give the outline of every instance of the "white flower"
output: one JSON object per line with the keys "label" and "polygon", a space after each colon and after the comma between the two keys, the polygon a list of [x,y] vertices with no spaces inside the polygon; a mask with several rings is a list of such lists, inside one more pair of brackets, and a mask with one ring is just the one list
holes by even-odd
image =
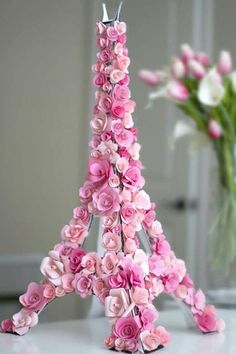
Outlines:
{"label": "white flower", "polygon": [[225,93],[225,89],[223,85],[222,84],[220,75],[217,73],[215,69],[211,69],[208,73],[200,82],[198,92],[198,98],[201,103],[205,105],[212,106],[218,106],[223,97]]}

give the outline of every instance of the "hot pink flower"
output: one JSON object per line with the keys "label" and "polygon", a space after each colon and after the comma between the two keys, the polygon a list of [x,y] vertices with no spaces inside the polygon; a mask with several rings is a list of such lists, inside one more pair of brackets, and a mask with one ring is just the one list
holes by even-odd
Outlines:
{"label": "hot pink flower", "polygon": [[134,318],[130,317],[122,317],[124,318],[120,318],[116,321],[114,329],[114,334],[118,337],[122,339],[136,339],[139,333],[139,328]]}
{"label": "hot pink flower", "polygon": [[191,59],[189,62],[189,68],[192,75],[198,80],[200,80],[206,75],[206,71],[204,67],[201,63],[194,59]]}
{"label": "hot pink flower", "polygon": [[210,136],[213,140],[217,140],[218,139],[223,135],[223,131],[222,127],[216,120],[212,119],[209,121],[208,128],[208,132]]}
{"label": "hot pink flower", "polygon": [[164,288],[165,292],[169,293],[173,293],[177,288],[179,284],[179,278],[177,274],[173,272],[174,273],[171,273],[162,278],[162,281],[164,285]]}
{"label": "hot pink flower", "polygon": [[125,289],[121,288],[117,289],[111,289],[108,297],[106,297],[105,302],[105,315],[108,317],[121,317],[122,315],[127,309],[129,305],[129,298],[127,293]]}
{"label": "hot pink flower", "polygon": [[108,232],[103,235],[103,242],[102,244],[104,248],[108,251],[119,252],[121,248],[122,243],[121,242],[121,237],[118,235],[111,232]]}
{"label": "hot pink flower", "polygon": [[115,189],[110,187],[109,185],[98,192],[94,192],[93,197],[93,204],[99,215],[105,216],[110,215],[115,212],[119,211],[120,207],[120,198],[118,193]]}
{"label": "hot pink flower", "polygon": [[181,52],[183,61],[186,63],[190,60],[194,58],[195,57],[195,53],[191,47],[187,44],[182,44],[181,47]]}
{"label": "hot pink flower", "polygon": [[44,306],[47,302],[47,300],[44,296],[44,285],[42,284],[38,284],[34,282],[32,282],[28,285],[27,292],[19,297],[19,300],[22,305],[26,308],[30,310],[37,311],[43,308]]}
{"label": "hot pink flower", "polygon": [[104,85],[104,84],[106,81],[106,77],[105,75],[101,73],[98,73],[94,76],[93,81],[94,86],[100,87],[100,86]]}
{"label": "hot pink flower", "polygon": [[107,94],[103,93],[102,95],[101,93],[98,103],[98,109],[105,113],[109,112],[111,108],[112,104],[112,100],[110,96]]}
{"label": "hot pink flower", "polygon": [[182,82],[172,80],[174,81],[170,81],[167,86],[167,95],[172,99],[181,102],[188,100],[189,94],[189,92],[186,86],[183,85]]}
{"label": "hot pink flower", "polygon": [[111,61],[112,57],[113,59],[113,54],[110,48],[106,48],[102,50],[99,54],[99,59],[103,62],[105,63]]}
{"label": "hot pink flower", "polygon": [[168,254],[170,251],[171,250],[170,245],[164,238],[165,237],[162,237],[158,238],[155,244],[155,247],[154,248],[157,254]]}
{"label": "hot pink flower", "polygon": [[199,328],[201,331],[206,333],[209,332],[213,332],[218,331],[218,321],[216,317],[216,312],[215,307],[211,305],[207,305],[204,310],[204,311],[195,315],[195,319]]}
{"label": "hot pink flower", "polygon": [[155,210],[152,209],[150,210],[145,213],[145,217],[143,223],[144,227],[146,228],[150,228],[155,219],[156,215]]}
{"label": "hot pink flower", "polygon": [[140,313],[140,317],[142,325],[142,328],[145,329],[149,330],[153,328],[153,323],[157,320],[158,316],[158,313],[155,307],[151,304],[148,304],[150,305],[141,308]]}
{"label": "hot pink flower", "polygon": [[7,333],[7,332],[11,333],[13,329],[13,323],[11,319],[6,319],[1,322],[0,331],[2,333]]}
{"label": "hot pink flower", "polygon": [[100,158],[98,159],[94,158],[90,158],[89,160],[88,167],[89,171],[88,176],[89,181],[93,183],[96,188],[98,188],[104,185],[107,181],[109,177],[110,165],[110,164],[107,158]]}
{"label": "hot pink flower", "polygon": [[24,309],[21,310],[17,313],[13,315],[13,331],[21,335],[25,334],[30,328],[35,326],[38,322],[38,314],[30,310],[22,308]]}
{"label": "hot pink flower", "polygon": [[52,283],[57,286],[61,285],[61,277],[64,273],[64,267],[63,263],[59,261],[59,258],[45,257],[42,261],[40,268],[41,273]]}
{"label": "hot pink flower", "polygon": [[84,298],[92,293],[92,278],[90,275],[86,275],[79,273],[79,274],[77,273],[72,283],[73,286],[75,290],[75,292],[83,298]]}
{"label": "hot pink flower", "polygon": [[71,272],[73,273],[77,273],[81,271],[82,267],[81,263],[84,256],[85,256],[86,252],[81,248],[79,247],[73,250],[72,250],[69,261],[69,267]]}
{"label": "hot pink flower", "polygon": [[129,166],[125,171],[122,178],[122,182],[126,188],[130,189],[137,188],[140,186],[141,180],[141,173],[139,168],[134,166]]}
{"label": "hot pink flower", "polygon": [[124,116],[125,112],[124,104],[123,106],[122,102],[116,101],[114,102],[113,103],[111,109],[111,114],[116,118],[120,118],[121,120]]}
{"label": "hot pink flower", "polygon": [[110,276],[108,279],[109,286],[112,288],[126,288],[127,286],[128,281],[127,279],[127,275],[125,271],[120,270],[115,274]]}

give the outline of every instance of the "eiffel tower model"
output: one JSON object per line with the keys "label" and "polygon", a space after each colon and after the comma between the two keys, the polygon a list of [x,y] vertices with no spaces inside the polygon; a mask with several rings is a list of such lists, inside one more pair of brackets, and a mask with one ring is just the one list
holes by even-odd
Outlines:
{"label": "eiffel tower model", "polygon": [[[105,346],[110,349],[134,353],[144,353],[153,351],[166,345],[170,339],[169,333],[162,325],[155,326],[158,313],[152,301],[162,293],[168,294],[184,304],[197,328],[204,333],[221,331],[224,327],[224,321],[217,318],[215,307],[206,304],[204,293],[195,287],[187,272],[184,261],[176,257],[164,234],[161,223],[156,219],[155,205],[143,188],[145,183],[142,173],[142,164],[139,158],[140,146],[138,142],[138,132],[132,117],[135,106],[130,94],[128,69],[130,62],[126,45],[126,24],[120,21],[121,3],[116,17],[109,20],[105,5],[103,5],[103,21],[97,22],[97,61],[92,68],[94,74],[93,83],[96,88],[95,97],[96,101],[91,122],[92,138],[89,144],[91,151],[86,179],[79,192],[81,204],[73,210],[73,217],[61,230],[61,239],[42,261],[40,268],[43,278],[39,283],[31,282],[24,294],[18,298],[23,308],[10,319],[2,320],[0,331],[22,335],[38,323],[38,315],[49,303],[64,295],[74,292],[83,298],[94,294],[105,307],[105,313],[111,325],[110,335],[105,340]],[[100,218],[102,229],[102,245],[104,249],[104,254],[101,258],[97,252],[86,252],[82,245],[89,234],[94,216]],[[144,251],[140,245],[146,242],[150,250]]]}

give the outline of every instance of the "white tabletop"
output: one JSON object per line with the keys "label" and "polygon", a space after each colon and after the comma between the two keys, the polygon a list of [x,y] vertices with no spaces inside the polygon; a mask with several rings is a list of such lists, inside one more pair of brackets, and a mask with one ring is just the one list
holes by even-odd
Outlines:
{"label": "white tabletop", "polygon": [[[112,353],[103,347],[103,342],[105,335],[109,333],[109,326],[105,318],[99,318],[95,319],[77,320],[40,324],[23,337],[9,334],[0,334],[0,354],[10,354],[14,353],[21,354],[107,354]],[[180,310],[161,311],[158,323],[165,326],[171,333],[171,343],[165,348],[158,352],[165,354],[236,354],[236,310],[219,310],[219,314],[225,319],[227,328],[224,333],[218,334],[202,334],[187,328],[184,319],[184,317]]]}

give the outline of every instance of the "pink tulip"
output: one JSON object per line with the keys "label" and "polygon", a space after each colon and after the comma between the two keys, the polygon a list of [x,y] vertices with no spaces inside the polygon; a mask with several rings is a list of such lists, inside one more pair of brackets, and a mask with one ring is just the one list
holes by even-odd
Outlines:
{"label": "pink tulip", "polygon": [[210,136],[213,140],[217,140],[218,139],[223,135],[223,131],[222,127],[216,120],[212,119],[209,121],[208,128],[208,132]]}
{"label": "pink tulip", "polygon": [[183,55],[181,55],[184,62],[186,63],[190,60],[194,58],[195,54],[192,48],[187,44],[182,44],[181,47],[181,54]]}
{"label": "pink tulip", "polygon": [[176,79],[180,79],[181,78],[185,75],[186,71],[185,66],[183,62],[180,58],[176,57],[172,59],[172,65],[171,70],[173,75]]}
{"label": "pink tulip", "polygon": [[209,56],[206,53],[202,52],[198,52],[200,53],[196,53],[195,58],[196,60],[204,66],[209,66],[210,64],[210,60]]}
{"label": "pink tulip", "polygon": [[189,96],[189,92],[188,89],[179,81],[173,80],[169,82],[167,86],[167,95],[172,99],[181,102],[183,102],[187,100]]}
{"label": "pink tulip", "polygon": [[144,69],[139,71],[139,76],[141,80],[145,83],[150,86],[157,86],[159,84],[160,80],[160,76],[158,71],[151,71]]}
{"label": "pink tulip", "polygon": [[198,80],[202,79],[205,76],[206,72],[202,64],[194,59],[191,59],[188,64],[191,74]]}
{"label": "pink tulip", "polygon": [[231,72],[232,70],[232,59],[230,53],[226,51],[221,51],[219,56],[217,68],[218,72],[222,74],[227,74]]}

